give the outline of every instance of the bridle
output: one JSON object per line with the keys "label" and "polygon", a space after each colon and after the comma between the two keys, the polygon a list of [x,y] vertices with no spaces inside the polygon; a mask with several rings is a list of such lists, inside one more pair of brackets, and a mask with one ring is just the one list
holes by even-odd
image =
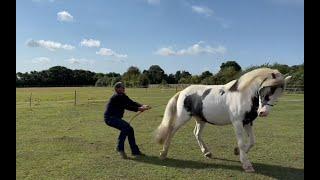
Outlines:
{"label": "bridle", "polygon": [[[271,106],[275,106],[273,104],[269,104],[268,101],[264,100],[263,98],[262,100],[262,94],[261,96],[260,92],[263,88],[270,87],[277,87],[280,85],[270,86],[265,86],[261,87],[262,85],[268,78],[265,78],[260,84],[259,89],[257,93],[258,97],[261,101],[263,106],[267,106],[265,105]],[[268,93],[267,95],[269,95]],[[266,96],[263,97],[264,98]]]}

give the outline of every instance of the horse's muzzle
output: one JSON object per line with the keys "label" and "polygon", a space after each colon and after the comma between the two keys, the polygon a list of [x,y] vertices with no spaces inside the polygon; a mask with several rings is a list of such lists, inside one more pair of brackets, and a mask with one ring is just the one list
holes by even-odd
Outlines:
{"label": "horse's muzzle", "polygon": [[265,111],[261,111],[258,113],[259,117],[265,117],[269,114]]}

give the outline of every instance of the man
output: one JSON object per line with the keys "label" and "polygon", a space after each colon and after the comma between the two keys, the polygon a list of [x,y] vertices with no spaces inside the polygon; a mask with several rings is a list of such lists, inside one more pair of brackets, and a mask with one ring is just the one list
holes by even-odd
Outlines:
{"label": "man", "polygon": [[130,145],[131,151],[133,156],[145,156],[139,149],[135,141],[134,131],[130,124],[122,119],[125,109],[136,112],[141,111],[142,112],[151,108],[147,105],[142,105],[138,103],[131,100],[125,93],[125,85],[121,82],[117,82],[114,87],[115,88],[115,92],[108,102],[104,116],[105,123],[110,126],[119,130],[120,130],[120,134],[118,140],[117,150],[123,159],[127,159],[127,156],[124,150],[124,143],[127,136],[128,136],[128,140]]}

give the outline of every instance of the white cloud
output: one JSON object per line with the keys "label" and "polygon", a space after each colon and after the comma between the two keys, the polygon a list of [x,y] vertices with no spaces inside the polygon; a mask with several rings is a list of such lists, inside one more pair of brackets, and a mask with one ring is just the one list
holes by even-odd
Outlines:
{"label": "white cloud", "polygon": [[119,58],[127,58],[127,55],[125,54],[119,54],[110,49],[106,48],[99,48],[101,49],[97,52],[95,53],[102,56],[113,56]]}
{"label": "white cloud", "polygon": [[147,0],[148,4],[155,5],[156,5],[160,4],[160,0]]}
{"label": "white cloud", "polygon": [[26,45],[30,47],[42,47],[47,49],[51,51],[56,51],[54,50],[60,49],[71,50],[75,48],[76,47],[66,44],[62,44],[58,42],[42,40],[31,40],[33,39],[26,41]]}
{"label": "white cloud", "polygon": [[161,49],[157,50],[156,54],[164,56],[172,56],[176,55],[176,52],[169,47],[165,47],[163,48],[159,48]]}
{"label": "white cloud", "polygon": [[100,41],[99,40],[89,39],[83,39],[80,44],[81,46],[92,47],[100,47]]}
{"label": "white cloud", "polygon": [[39,57],[32,59],[32,63],[39,64],[45,64],[50,62],[51,60],[47,57]]}
{"label": "white cloud", "polygon": [[206,46],[202,46],[200,45],[205,43],[204,42],[200,42],[191,46],[186,49],[176,50],[178,51],[173,50],[171,47],[167,47],[161,48],[154,53],[163,56],[180,56],[189,55],[208,54],[222,54],[226,53],[226,49],[225,47],[220,45],[217,47]]}
{"label": "white cloud", "polygon": [[74,64],[94,64],[94,60],[91,60],[83,58],[72,58],[74,57],[71,58],[66,60],[68,63],[76,65]]}
{"label": "white cloud", "polygon": [[195,12],[199,14],[203,14],[207,16],[211,16],[213,14],[213,10],[210,9],[210,8],[202,6],[191,6],[193,12]]}
{"label": "white cloud", "polygon": [[73,21],[73,17],[69,12],[65,11],[62,11],[57,13],[57,17],[58,21],[64,22],[62,21],[69,22]]}

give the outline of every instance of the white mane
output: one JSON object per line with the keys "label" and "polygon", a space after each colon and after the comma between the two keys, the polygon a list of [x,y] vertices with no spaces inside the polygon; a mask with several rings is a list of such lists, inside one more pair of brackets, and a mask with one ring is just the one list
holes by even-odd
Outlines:
{"label": "white mane", "polygon": [[[261,84],[261,83],[272,80],[274,84],[277,82],[281,81],[283,80],[283,76],[278,70],[267,68],[260,68],[249,72],[241,76],[238,81],[238,91],[243,91],[248,90],[249,86],[251,90],[256,90]],[[272,77],[272,73],[274,74],[276,78],[274,78]]]}

